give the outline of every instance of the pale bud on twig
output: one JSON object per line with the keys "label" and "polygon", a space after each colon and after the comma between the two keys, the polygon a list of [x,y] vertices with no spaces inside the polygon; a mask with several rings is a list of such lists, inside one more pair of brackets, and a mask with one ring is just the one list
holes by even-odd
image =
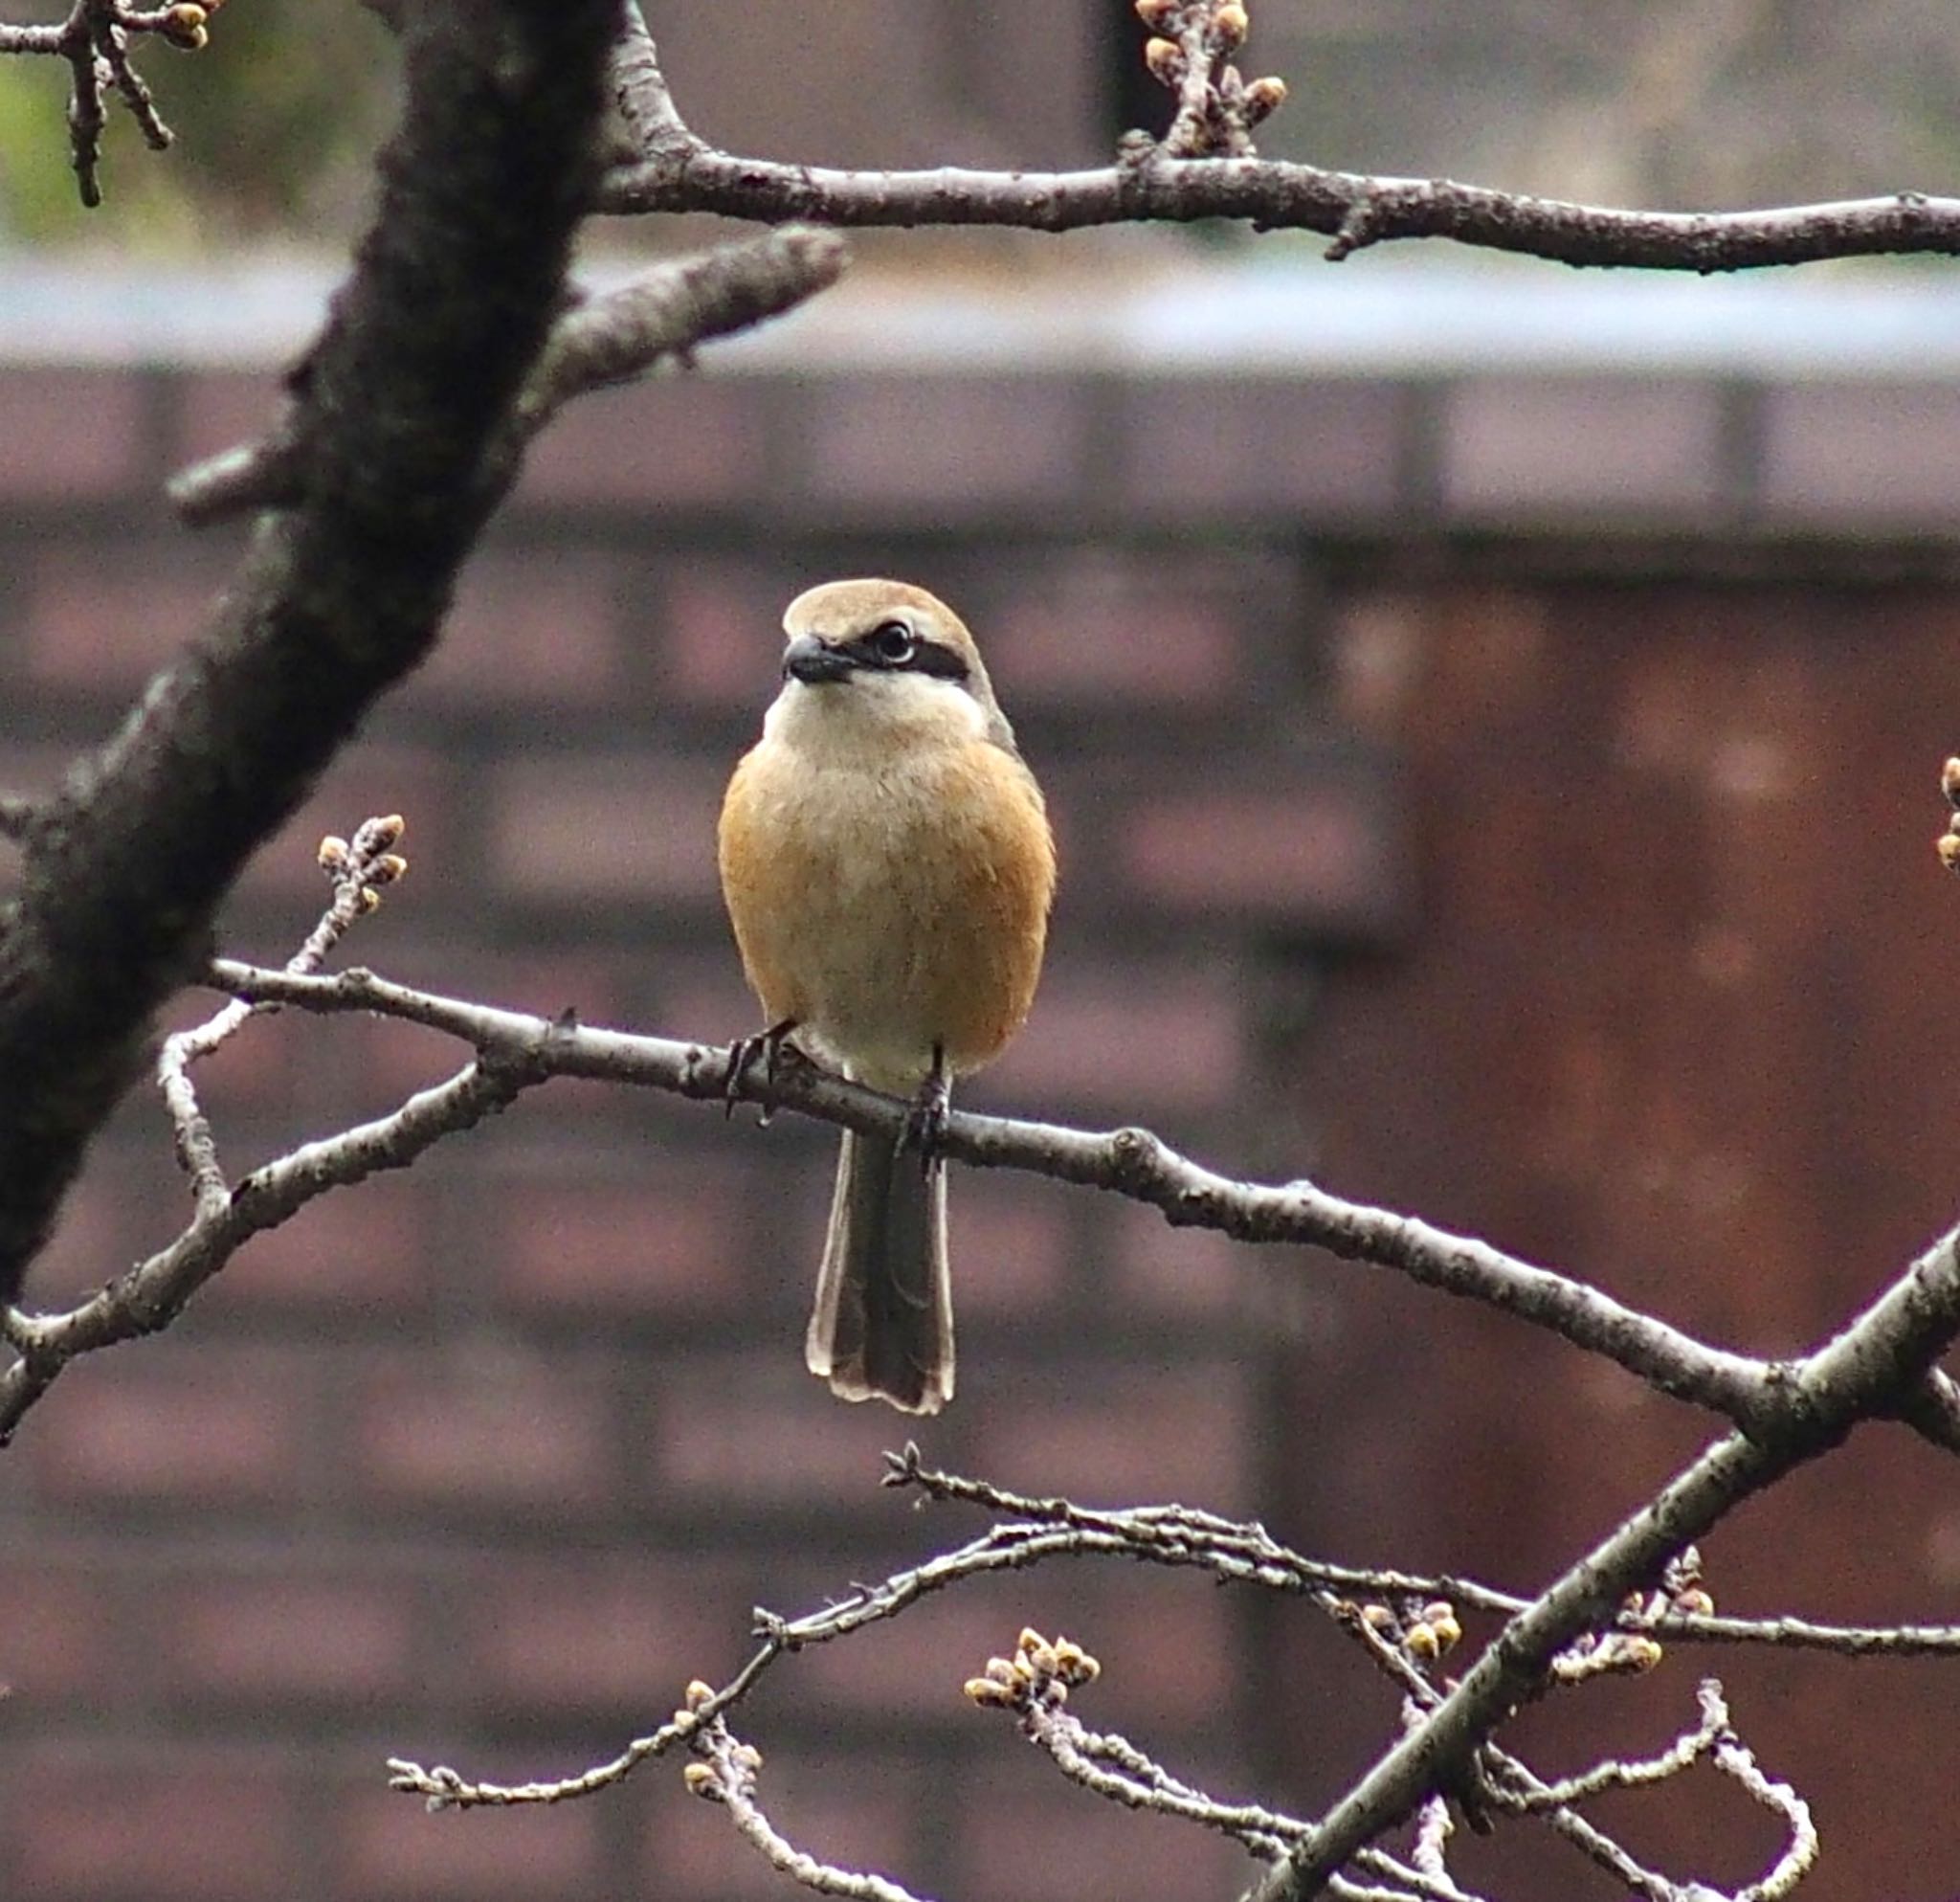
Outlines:
{"label": "pale bud on twig", "polygon": [[1245,122],[1248,126],[1256,126],[1271,116],[1285,101],[1287,89],[1283,81],[1276,76],[1267,76],[1252,81],[1243,89],[1242,101]]}
{"label": "pale bud on twig", "polygon": [[168,42],[183,50],[200,50],[208,43],[209,35],[206,27],[209,8],[186,0],[185,4],[170,6],[158,30]]}
{"label": "pale bud on twig", "polygon": [[1243,45],[1249,30],[1249,18],[1244,7],[1234,0],[1228,0],[1228,4],[1218,7],[1212,18],[1212,37],[1214,45],[1220,52],[1234,52]]}

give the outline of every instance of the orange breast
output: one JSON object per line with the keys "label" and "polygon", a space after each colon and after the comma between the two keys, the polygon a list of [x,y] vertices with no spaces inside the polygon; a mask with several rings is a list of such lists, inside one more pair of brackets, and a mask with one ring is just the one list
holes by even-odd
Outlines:
{"label": "orange breast", "polygon": [[819,765],[767,742],[745,758],[731,782],[722,817],[720,849],[724,893],[749,981],[770,1019],[794,1018],[818,1054],[882,1088],[908,1089],[924,1076],[939,1044],[955,1071],[971,1071],[996,1054],[1026,1018],[1038,977],[1056,873],[1052,842],[1038,791],[1023,764],[1000,748],[979,742],[931,749],[880,772],[856,763]]}

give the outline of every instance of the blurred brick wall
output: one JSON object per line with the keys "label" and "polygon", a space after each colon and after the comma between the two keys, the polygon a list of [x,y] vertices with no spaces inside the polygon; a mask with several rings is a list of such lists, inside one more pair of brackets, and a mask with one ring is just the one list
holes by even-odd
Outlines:
{"label": "blurred brick wall", "polygon": [[[1192,1245],[1136,1211],[1009,1175],[964,1175],[953,1197],[963,1364],[959,1403],[937,1423],[839,1405],[802,1371],[800,1347],[833,1160],[829,1135],[592,1087],[555,1085],[413,1172],[329,1200],[250,1249],[172,1335],[76,1371],[35,1414],[7,1464],[0,1566],[0,1856],[36,1898],[689,1897],[762,1893],[779,1882],[660,1765],[605,1802],[523,1817],[434,1818],[383,1787],[390,1751],[522,1777],[576,1770],[663,1718],[690,1676],[723,1677],[745,1656],[752,1604],[795,1612],[980,1529],[969,1514],[920,1515],[877,1486],[880,1451],[916,1433],[933,1460],[1108,1502],[1173,1495],[1248,1512],[1267,1490],[1273,1329]],[[757,380],[678,382],[589,403],[553,432],[462,591],[451,639],[248,880],[224,935],[230,950],[276,961],[302,935],[323,896],[312,842],[379,809],[406,812],[412,874],[346,954],[433,988],[722,1041],[755,1025],[719,906],[711,839],[721,785],[774,689],[782,603],[820,576],[880,567],[940,587],[986,632],[996,678],[1050,791],[1068,869],[1050,981],[1017,1050],[968,1098],[1100,1124],[1140,1115],[1213,1155],[1241,1154],[1278,1102],[1262,1079],[1261,1022],[1294,966],[1271,945],[1375,938],[1401,904],[1390,795],[1375,750],[1320,717],[1310,581],[1281,536],[1061,532],[1106,390]],[[1026,1622],[1082,1633],[1109,1667],[1097,1713],[1231,1789],[1254,1782],[1244,1723],[1245,1604],[1191,1581],[1122,1568],[1032,1576],[956,1595],[781,1673],[752,1715],[782,1824],[817,1851],[981,1898],[1078,1893],[1091,1869],[1143,1897],[1232,1872],[1231,1852],[1080,1803],[957,1687]],[[248,378],[17,371],[1,378],[3,781],[43,785],[192,630],[235,548],[178,533],[154,499],[164,470],[253,428],[270,386]],[[210,1095],[234,1167],[385,1108],[459,1054],[410,1028],[286,1017],[256,1024],[211,1065]],[[54,1303],[167,1240],[187,1206],[153,1103],[139,1098],[99,1150],[33,1293]]]}
{"label": "blurred brick wall", "polygon": [[[1049,979],[1029,1033],[967,1100],[1103,1125],[1137,1119],[1223,1163],[1403,1197],[1759,1349],[1798,1345],[1948,1213],[1936,1130],[1882,1118],[1828,1225],[1708,1226],[1701,1048],[1757,1108],[1761,1210],[1842,1147],[1777,1148],[1794,1104],[1828,1136],[1841,1067],[1787,1057],[1759,995],[1815,1032],[1820,996],[1754,989],[1816,942],[1866,947],[1838,979],[1840,1013],[1883,974],[1890,905],[1915,907],[1858,1106],[1917,1075],[1910,996],[1934,995],[1945,891],[1927,871],[1951,618],[1932,574],[1960,485],[1947,390],[1595,378],[1378,381],[858,376],[680,380],[590,401],[555,427],[463,589],[452,636],[239,894],[226,946],[273,962],[301,936],[321,897],[311,843],[378,809],[407,812],[412,874],[347,954],[429,987],[717,1041],[753,1025],[712,884],[714,803],[772,687],[780,604],[817,577],[880,568],[932,584],[968,611],[1055,806],[1066,871]],[[604,1757],[746,1654],[748,1606],[794,1612],[978,1528],[880,1493],[878,1453],[915,1428],[830,1399],[799,1365],[832,1146],[818,1131],[560,1084],[404,1175],[335,1197],[247,1252],[170,1335],[73,1369],[0,1464],[0,1858],[34,1898],[470,1902],[776,1893],[776,1879],[660,1764],[612,1796],[556,1811],[433,1818],[382,1786],[392,1752],[508,1778],[558,1774]],[[1525,1586],[1649,1488],[1702,1431],[1503,1325],[1303,1256],[1247,1260],[1128,1207],[1039,1182],[962,1172],[953,1186],[963,1362],[959,1402],[916,1432],[931,1460],[1103,1503],[1170,1497],[1248,1513],[1333,1556],[1470,1566]],[[1082,1568],[994,1581],[778,1669],[747,1714],[777,1820],[811,1849],[973,1899],[1229,1892],[1232,1853],[1076,1794],[957,1697],[957,1682],[1026,1622],[1081,1636],[1108,1667],[1086,1711],[1230,1795],[1267,1788],[1276,1763],[1311,1798],[1393,1718],[1298,1616],[1173,1576]],[[154,498],[164,472],[253,428],[268,390],[249,377],[17,370],[0,377],[0,781],[43,784],[195,626],[234,548],[175,532]],[[283,1018],[257,1024],[211,1066],[207,1085],[234,1168],[386,1108],[457,1061],[441,1041],[400,1027]],[[139,1099],[103,1142],[35,1287],[51,1304],[167,1239],[185,1203],[154,1106]],[[1953,1592],[1953,1526],[1914,1507],[1895,1591],[1821,1558],[1798,1610],[1938,1617]],[[1591,1214],[1624,1176],[1614,1105],[1646,1080],[1683,1201]],[[1683,961],[1712,985],[1659,1081],[1636,1034],[1678,1002]],[[1708,1240],[1695,1304],[1634,1272],[1678,1255],[1661,1217]],[[1730,577],[1699,593],[1652,586],[1686,566]],[[1783,937],[1714,902],[1754,892]],[[1854,881],[1875,851],[1905,884]],[[1605,1488],[1583,1458],[1618,1437]]]}

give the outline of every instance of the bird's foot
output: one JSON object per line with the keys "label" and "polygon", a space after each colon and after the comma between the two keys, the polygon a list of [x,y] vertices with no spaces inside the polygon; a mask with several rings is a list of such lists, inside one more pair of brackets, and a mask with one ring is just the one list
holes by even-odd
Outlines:
{"label": "bird's foot", "polygon": [[736,1040],[730,1044],[724,1080],[724,1115],[730,1117],[742,1095],[742,1085],[749,1068],[759,1055],[763,1061],[763,1095],[758,1127],[767,1127],[772,1116],[775,1105],[770,1101],[787,1040],[795,1027],[794,1019],[785,1019],[750,1037]]}
{"label": "bird's foot", "polygon": [[911,1102],[896,1146],[900,1154],[913,1149],[918,1152],[922,1172],[929,1174],[939,1154],[950,1108],[950,1087],[942,1049],[935,1045],[933,1066]]}

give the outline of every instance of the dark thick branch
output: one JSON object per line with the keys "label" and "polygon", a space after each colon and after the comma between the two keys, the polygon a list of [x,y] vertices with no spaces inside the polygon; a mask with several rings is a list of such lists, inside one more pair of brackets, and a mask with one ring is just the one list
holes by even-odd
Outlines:
{"label": "dark thick branch", "polygon": [[0,1294],[11,1299],[90,1138],[132,1075],[152,1011],[199,967],[214,910],[255,846],[278,829],[375,697],[418,664],[433,641],[459,563],[511,472],[491,455],[555,311],[572,234],[593,184],[586,154],[617,15],[613,0],[485,0],[473,8],[415,7],[405,45],[409,94],[402,125],[384,156],[378,215],[301,379],[309,452],[304,503],[260,527],[243,571],[208,633],[156,681],[117,737],[75,771],[33,830],[20,891],[0,925]]}

